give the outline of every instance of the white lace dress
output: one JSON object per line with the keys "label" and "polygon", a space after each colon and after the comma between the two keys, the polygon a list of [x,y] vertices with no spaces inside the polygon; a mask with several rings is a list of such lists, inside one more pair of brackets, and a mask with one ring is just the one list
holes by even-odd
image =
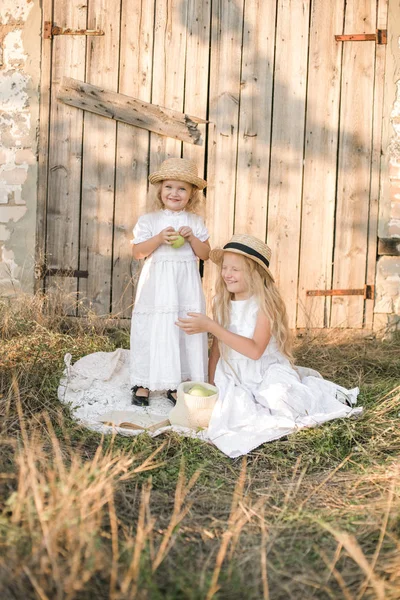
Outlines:
{"label": "white lace dress", "polygon": [[[227,455],[233,458],[247,453],[261,444],[278,438],[293,432],[300,428],[314,426],[329,420],[356,413],[360,409],[352,409],[346,402],[352,405],[357,402],[358,388],[348,390],[321,377],[316,371],[299,367],[293,368],[285,357],[279,352],[276,341],[273,337],[259,360],[253,360],[227,348],[226,360],[220,359],[216,367],[215,383],[219,390],[219,398],[213,412],[207,434],[210,440]],[[258,307],[254,297],[247,300],[232,302],[230,331],[251,338],[254,332],[258,311]]]}
{"label": "white lace dress", "polygon": [[[205,300],[198,268],[198,260],[189,243],[185,242],[181,248],[175,249],[165,243],[158,247],[145,261],[139,279],[131,323],[131,346],[130,377],[131,385],[144,386],[152,390],[176,389],[181,382],[187,380],[206,381],[207,373],[207,334],[186,335],[175,324],[178,317],[186,317],[188,312],[205,312]],[[141,216],[133,230],[134,238],[133,243],[137,244],[147,240],[171,225],[176,230],[183,226],[189,226],[197,238],[204,242],[210,237],[203,220],[200,216],[184,210],[177,212],[166,209]]]}

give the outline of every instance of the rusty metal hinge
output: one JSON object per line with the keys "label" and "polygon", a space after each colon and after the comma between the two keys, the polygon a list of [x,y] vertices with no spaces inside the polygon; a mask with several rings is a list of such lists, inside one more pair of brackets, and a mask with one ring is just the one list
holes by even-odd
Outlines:
{"label": "rusty metal hinge", "polygon": [[387,45],[387,30],[381,29],[377,29],[376,33],[366,34],[349,34],[335,35],[335,40],[344,42],[349,41],[375,41],[379,45]]}
{"label": "rusty metal hinge", "polygon": [[44,24],[43,35],[44,39],[52,39],[53,36],[58,35],[75,35],[98,36],[104,36],[104,31],[100,30],[78,29],[62,28],[58,26],[54,26],[51,21],[45,21]]}
{"label": "rusty metal hinge", "polygon": [[362,295],[364,299],[373,299],[374,297],[375,285],[366,285],[362,288],[358,289],[342,289],[320,290],[310,290],[306,291],[306,296],[345,296],[349,295],[351,296],[358,295]]}
{"label": "rusty metal hinge", "polygon": [[81,270],[67,269],[62,269],[54,267],[48,267],[44,264],[35,264],[34,275],[36,280],[43,279],[48,276],[68,277],[77,278],[88,278],[88,271]]}

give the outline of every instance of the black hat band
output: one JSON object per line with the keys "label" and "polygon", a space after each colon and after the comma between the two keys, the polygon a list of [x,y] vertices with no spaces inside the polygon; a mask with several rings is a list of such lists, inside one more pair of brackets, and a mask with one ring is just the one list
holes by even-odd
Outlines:
{"label": "black hat band", "polygon": [[259,259],[260,260],[269,268],[269,261],[261,254],[255,250],[246,245],[234,242],[230,242],[223,247],[224,250],[233,249],[239,250],[243,252]]}

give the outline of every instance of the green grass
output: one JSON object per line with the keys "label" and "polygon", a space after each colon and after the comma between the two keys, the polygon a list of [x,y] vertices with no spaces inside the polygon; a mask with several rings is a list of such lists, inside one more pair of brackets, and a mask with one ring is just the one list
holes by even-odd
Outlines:
{"label": "green grass", "polygon": [[93,351],[109,351],[129,345],[128,331],[89,315],[85,321],[71,320],[37,299],[28,303],[24,298],[20,305],[0,305],[0,595],[1,599],[66,598],[81,600],[108,598],[228,599],[399,598],[400,580],[400,426],[400,337],[387,341],[363,338],[304,337],[296,342],[298,364],[319,369],[323,376],[349,387],[360,386],[360,404],[366,408],[361,418],[334,421],[259,447],[248,455],[245,461],[228,459],[214,447],[195,439],[183,438],[173,432],[154,438],[144,435],[133,438],[101,436],[78,426],[56,398],[65,352],[70,352],[75,360]]}

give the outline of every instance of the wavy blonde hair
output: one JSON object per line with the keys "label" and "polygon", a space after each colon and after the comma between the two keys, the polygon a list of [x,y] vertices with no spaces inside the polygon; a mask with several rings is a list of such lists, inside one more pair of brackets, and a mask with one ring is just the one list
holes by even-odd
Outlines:
{"label": "wavy blonde hair", "polygon": [[[244,266],[244,278],[251,296],[254,296],[259,307],[269,319],[271,324],[271,333],[275,337],[279,349],[289,360],[293,365],[294,361],[292,351],[292,336],[289,328],[286,307],[276,285],[265,269],[251,259],[239,254]],[[215,320],[224,328],[228,328],[230,321],[230,314],[231,300],[233,300],[233,294],[228,291],[225,283],[222,277],[222,267],[223,261],[220,262],[219,269],[219,276],[216,283],[216,294],[214,298],[213,309],[213,315]],[[220,351],[224,350],[220,347]]]}
{"label": "wavy blonde hair", "polygon": [[[201,212],[203,202],[205,198],[203,192],[195,186],[191,184],[187,184],[192,186],[191,195],[187,205],[186,204],[185,210],[192,213]],[[162,181],[154,185],[152,208],[155,211],[164,209],[164,205],[162,201],[161,196]]]}

